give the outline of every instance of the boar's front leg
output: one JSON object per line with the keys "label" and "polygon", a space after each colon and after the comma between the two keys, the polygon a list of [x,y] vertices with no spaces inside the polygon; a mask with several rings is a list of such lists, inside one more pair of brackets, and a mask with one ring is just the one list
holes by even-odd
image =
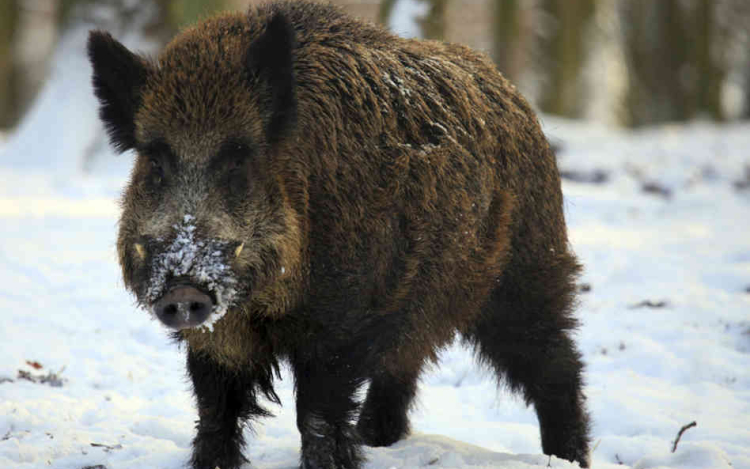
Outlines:
{"label": "boar's front leg", "polygon": [[257,402],[257,392],[262,392],[272,400],[279,402],[272,388],[272,367],[257,366],[253,369],[232,370],[218,363],[204,353],[197,353],[190,350],[188,354],[187,367],[194,386],[199,415],[197,434],[193,441],[193,451],[191,462],[193,469],[238,469],[246,460],[241,453],[245,442],[242,434],[243,420],[270,415]]}
{"label": "boar's front leg", "polygon": [[358,469],[362,461],[361,444],[352,423],[353,417],[358,405],[354,399],[354,394],[364,380],[356,371],[355,361],[344,359],[353,355],[340,349],[334,353],[328,353],[324,356],[312,351],[298,352],[292,361],[295,376],[297,409],[297,425],[301,435],[302,446],[301,453],[301,469]]}

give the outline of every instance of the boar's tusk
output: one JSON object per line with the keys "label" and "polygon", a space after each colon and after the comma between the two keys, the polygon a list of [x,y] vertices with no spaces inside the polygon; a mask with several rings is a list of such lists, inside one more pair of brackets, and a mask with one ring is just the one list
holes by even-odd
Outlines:
{"label": "boar's tusk", "polygon": [[235,257],[239,257],[244,247],[244,243],[243,241],[235,250]]}
{"label": "boar's tusk", "polygon": [[138,243],[134,243],[134,248],[140,260],[143,260],[146,256],[145,250],[142,244]]}

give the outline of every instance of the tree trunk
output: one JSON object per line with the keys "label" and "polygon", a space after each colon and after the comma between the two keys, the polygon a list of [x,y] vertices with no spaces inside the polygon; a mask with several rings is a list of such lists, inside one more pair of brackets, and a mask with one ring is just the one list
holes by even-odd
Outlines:
{"label": "tree trunk", "polygon": [[692,8],[687,8],[680,0],[630,0],[624,10],[625,25],[629,25],[625,35],[626,52],[629,62],[628,114],[631,125],[637,126],[669,121],[683,121],[704,113],[714,119],[723,120],[724,114],[721,104],[721,90],[728,70],[724,54],[727,34],[716,24],[716,3],[712,0],[700,0],[693,3]]}
{"label": "tree trunk", "polygon": [[395,4],[397,0],[382,0],[378,12],[378,21],[381,25],[388,26],[392,11]]}
{"label": "tree trunk", "polygon": [[696,37],[694,56],[693,60],[695,64],[697,79],[695,94],[694,111],[705,113],[715,120],[724,120],[724,115],[721,104],[721,89],[726,73],[723,57],[715,57],[712,51],[723,53],[724,47],[722,47],[726,35],[720,30],[715,22],[713,0],[701,0],[695,10]]}
{"label": "tree trunk", "polygon": [[580,117],[583,110],[583,94],[582,73],[588,50],[586,42],[586,34],[596,9],[596,0],[577,0],[573,2],[562,0],[544,0],[541,6],[547,17],[554,20],[551,30],[542,40],[541,48],[544,59],[545,79],[542,86],[539,106],[546,112],[571,117]]}
{"label": "tree trunk", "polygon": [[512,81],[517,81],[520,77],[522,65],[520,59],[521,52],[522,34],[521,20],[522,16],[520,4],[520,0],[494,0],[493,5],[493,21],[492,30],[493,40],[492,57],[499,70]]}
{"label": "tree trunk", "polygon": [[13,126],[18,118],[19,108],[17,86],[19,78],[17,65],[14,53],[14,43],[18,14],[17,0],[5,0],[0,3],[0,128],[7,128]]}
{"label": "tree trunk", "polygon": [[424,0],[429,6],[427,14],[419,21],[422,31],[422,38],[427,39],[444,39],[446,27],[446,7],[449,0]]}

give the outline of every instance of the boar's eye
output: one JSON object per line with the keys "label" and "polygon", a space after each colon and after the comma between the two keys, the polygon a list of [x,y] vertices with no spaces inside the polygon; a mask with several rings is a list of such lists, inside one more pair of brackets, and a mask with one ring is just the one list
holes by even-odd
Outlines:
{"label": "boar's eye", "polygon": [[248,145],[240,142],[230,141],[223,145],[219,152],[219,159],[224,167],[231,173],[236,173],[242,170],[251,156],[251,151]]}
{"label": "boar's eye", "polygon": [[144,147],[142,151],[143,155],[148,158],[149,168],[148,177],[150,182],[157,186],[162,185],[165,181],[168,171],[172,154],[169,146],[165,143],[160,141],[156,141]]}
{"label": "boar's eye", "polygon": [[155,184],[160,185],[164,180],[164,171],[162,166],[160,162],[156,159],[150,158],[149,162],[150,164],[150,176]]}
{"label": "boar's eye", "polygon": [[237,206],[240,201],[246,196],[250,182],[250,173],[254,159],[253,160],[254,153],[251,146],[241,141],[233,140],[228,140],[222,145],[212,163],[217,173],[221,175],[222,183],[227,189],[225,192],[228,203],[232,206]]}

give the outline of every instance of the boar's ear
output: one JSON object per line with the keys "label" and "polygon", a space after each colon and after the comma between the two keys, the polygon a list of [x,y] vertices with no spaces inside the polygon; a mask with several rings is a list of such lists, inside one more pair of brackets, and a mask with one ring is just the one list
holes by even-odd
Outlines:
{"label": "boar's ear", "polygon": [[296,116],[295,80],[293,66],[294,30],[282,13],[275,13],[268,23],[266,28],[262,35],[251,44],[246,57],[246,65],[250,77],[258,80],[263,86],[258,92],[268,92],[269,115],[266,123],[266,135],[269,143],[277,143],[295,125]]}
{"label": "boar's ear", "polygon": [[123,152],[135,146],[135,115],[140,103],[141,89],[146,80],[148,71],[146,63],[143,59],[131,52],[108,33],[101,31],[90,31],[87,47],[89,59],[93,67],[93,87],[100,104],[99,114],[107,129],[112,144],[118,152]]}

